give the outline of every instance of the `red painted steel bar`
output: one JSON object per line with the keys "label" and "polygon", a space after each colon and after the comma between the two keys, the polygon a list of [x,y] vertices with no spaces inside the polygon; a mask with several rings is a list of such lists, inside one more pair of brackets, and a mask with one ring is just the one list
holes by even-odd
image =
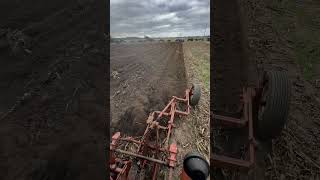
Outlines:
{"label": "red painted steel bar", "polygon": [[214,154],[212,158],[212,163],[214,167],[227,168],[235,168],[233,169],[242,168],[249,169],[251,165],[249,161],[239,159],[235,158],[228,157],[226,156],[218,155]]}
{"label": "red painted steel bar", "polygon": [[153,162],[160,163],[158,164],[168,165],[168,163],[167,162],[156,159],[149,157],[148,157],[138,154],[126,151],[119,149],[114,149],[116,150],[112,150],[119,153],[128,155],[136,157],[147,160]]}
{"label": "red painted steel bar", "polygon": [[230,117],[219,115],[213,115],[213,118],[223,121],[221,122],[225,124],[223,125],[230,125],[240,127],[242,127],[246,125],[248,121],[246,119],[242,119]]}
{"label": "red painted steel bar", "polygon": [[252,88],[248,89],[248,98],[249,114],[249,138],[249,147],[250,159],[250,163],[253,164],[255,163],[255,143],[254,145],[255,140],[253,132],[253,121],[252,117],[253,113],[252,108],[252,97],[254,96],[254,92]]}
{"label": "red painted steel bar", "polygon": [[214,118],[222,121],[222,125],[236,125],[239,127],[243,127],[247,126],[248,130],[249,150],[249,159],[245,160],[234,158],[229,157],[215,154],[211,157],[211,161],[213,166],[217,167],[226,168],[224,167],[240,169],[245,169],[247,170],[253,166],[255,162],[255,140],[253,132],[253,124],[252,113],[253,115],[252,106],[252,100],[255,95],[255,93],[253,89],[249,88],[243,90],[242,101],[243,102],[241,110],[242,110],[243,118],[244,119],[240,119],[218,115],[213,115]]}
{"label": "red painted steel bar", "polygon": [[171,116],[169,121],[168,124],[168,131],[166,140],[167,142],[167,148],[169,144],[169,139],[171,134],[172,124],[173,126],[173,121],[175,116],[175,112],[176,104],[173,102],[171,106],[171,110],[170,112]]}

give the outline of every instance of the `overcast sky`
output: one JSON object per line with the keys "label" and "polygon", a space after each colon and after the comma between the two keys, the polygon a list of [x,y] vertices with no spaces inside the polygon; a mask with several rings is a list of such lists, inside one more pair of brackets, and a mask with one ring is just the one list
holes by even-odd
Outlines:
{"label": "overcast sky", "polygon": [[112,37],[124,37],[128,36],[133,37],[143,37],[144,35],[152,37],[165,37],[188,36],[206,35],[210,35],[210,0],[111,0],[110,5],[110,28]]}

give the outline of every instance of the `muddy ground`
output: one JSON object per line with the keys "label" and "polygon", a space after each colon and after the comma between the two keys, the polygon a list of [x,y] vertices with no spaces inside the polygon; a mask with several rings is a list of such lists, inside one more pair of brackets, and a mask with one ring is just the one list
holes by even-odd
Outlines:
{"label": "muddy ground", "polygon": [[[318,17],[314,17],[320,6],[317,1],[268,1],[263,0],[245,1],[234,1],[230,0],[220,4],[216,3],[215,25],[213,63],[215,77],[213,77],[214,82],[212,86],[214,94],[212,101],[216,112],[220,109],[228,111],[236,103],[237,96],[232,89],[239,87],[241,79],[234,75],[244,75],[246,84],[254,84],[257,76],[261,70],[278,70],[288,72],[291,83],[291,95],[290,110],[287,124],[280,137],[276,138],[271,142],[257,142],[257,163],[255,169],[247,175],[236,171],[223,170],[219,177],[226,179],[248,178],[259,179],[319,179],[319,136],[320,107],[318,79],[320,73],[317,47],[315,38],[319,33],[319,24]],[[225,144],[226,140],[216,138],[215,145],[224,149],[215,149],[215,152],[241,157],[242,146],[233,142]],[[224,137],[233,137],[233,133],[217,131]],[[227,94],[231,94],[235,101],[228,100]],[[233,81],[233,76],[237,82]]]}
{"label": "muddy ground", "polygon": [[105,179],[105,162],[104,147],[106,139],[105,129],[106,97],[106,53],[98,27],[100,25],[97,5],[90,1],[35,1],[31,2],[11,1],[1,1],[0,5],[1,9],[0,67],[0,177],[5,180],[18,179]]}

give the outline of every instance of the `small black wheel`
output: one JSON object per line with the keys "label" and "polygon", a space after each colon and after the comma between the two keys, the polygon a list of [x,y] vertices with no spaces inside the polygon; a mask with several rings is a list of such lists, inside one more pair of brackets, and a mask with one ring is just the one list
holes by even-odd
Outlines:
{"label": "small black wheel", "polygon": [[201,90],[199,85],[195,84],[192,84],[190,95],[190,105],[192,106],[196,106],[198,103],[200,99],[201,94]]}
{"label": "small black wheel", "polygon": [[261,83],[262,91],[259,103],[258,105],[257,120],[255,124],[256,135],[262,140],[269,140],[279,136],[287,120],[289,110],[290,96],[290,83],[288,77],[286,73],[281,71],[273,71],[269,72],[265,72],[262,79]]}
{"label": "small black wheel", "polygon": [[210,169],[209,164],[200,154],[195,152],[191,152],[186,155],[183,162],[183,166],[184,170],[189,177],[193,180],[206,180],[209,175],[209,171]]}

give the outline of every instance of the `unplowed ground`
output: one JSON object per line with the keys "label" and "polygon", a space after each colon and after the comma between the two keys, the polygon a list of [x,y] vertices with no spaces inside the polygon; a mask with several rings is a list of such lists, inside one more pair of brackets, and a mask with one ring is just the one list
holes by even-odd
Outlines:
{"label": "unplowed ground", "polygon": [[206,41],[204,42],[184,42],[183,47],[188,84],[195,83],[199,85],[201,89],[201,97],[199,102],[197,106],[193,108],[189,116],[184,119],[180,122],[178,127],[175,130],[176,137],[180,150],[178,156],[178,168],[180,171],[183,167],[183,160],[186,154],[190,152],[199,152],[203,156],[209,161],[210,151],[209,153],[210,145],[210,88],[210,43]]}

